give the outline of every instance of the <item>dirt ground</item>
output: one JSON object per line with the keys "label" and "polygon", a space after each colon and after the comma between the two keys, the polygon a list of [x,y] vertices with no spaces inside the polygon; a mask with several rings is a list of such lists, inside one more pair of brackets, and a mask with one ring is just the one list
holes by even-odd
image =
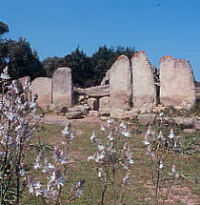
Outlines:
{"label": "dirt ground", "polygon": [[73,124],[83,124],[93,122],[93,123],[96,122],[100,122],[100,119],[96,117],[89,117],[89,116],[79,119],[67,119],[66,116],[59,115],[55,114],[51,113],[53,114],[45,114],[44,118],[42,120],[43,123],[51,124],[55,124],[64,125],[69,122]]}

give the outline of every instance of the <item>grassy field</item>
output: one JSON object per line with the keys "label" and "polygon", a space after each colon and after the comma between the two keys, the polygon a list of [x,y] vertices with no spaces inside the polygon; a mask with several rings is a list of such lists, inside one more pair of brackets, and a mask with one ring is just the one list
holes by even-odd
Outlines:
{"label": "grassy field", "polygon": [[[101,185],[96,175],[96,171],[87,160],[88,156],[94,152],[90,142],[90,137],[94,129],[97,134],[100,134],[100,123],[87,123],[75,124],[72,127],[75,137],[74,141],[71,145],[71,152],[68,176],[64,191],[62,195],[63,204],[86,205],[97,205],[100,199]],[[198,148],[192,148],[194,145],[200,143],[200,133],[190,134],[184,135],[181,130],[177,128],[174,133],[182,136],[182,143],[185,147],[185,155],[178,154],[174,156],[177,165],[181,171],[181,178],[176,181],[171,181],[167,180],[168,176],[168,168],[165,175],[166,183],[163,184],[161,198],[159,204],[194,205],[200,204],[200,156]],[[149,159],[146,155],[146,149],[142,141],[147,128],[131,121],[128,122],[131,135],[131,143],[133,150],[133,155],[135,163],[132,170],[130,184],[127,188],[123,187],[125,196],[123,205],[147,205],[154,204],[155,189],[152,183],[152,174],[151,163]],[[62,126],[43,124],[41,127],[40,137],[42,142],[47,145],[53,146],[60,141]],[[74,198],[70,201],[67,200],[69,191],[79,179],[83,179],[86,181],[83,192],[83,196],[80,198]],[[43,203],[40,199],[25,193],[23,199],[23,205],[42,205]],[[111,197],[112,193],[109,187],[105,197],[105,204],[113,204]],[[28,162],[31,167],[36,155],[34,149],[30,149]],[[173,156],[169,156],[167,163],[169,166]],[[31,143],[37,143],[36,135]],[[46,150],[49,155],[53,154],[51,150]],[[41,178],[36,171],[34,174],[36,177]],[[164,132],[164,133],[169,131],[168,127]],[[159,129],[155,126],[155,130]]]}

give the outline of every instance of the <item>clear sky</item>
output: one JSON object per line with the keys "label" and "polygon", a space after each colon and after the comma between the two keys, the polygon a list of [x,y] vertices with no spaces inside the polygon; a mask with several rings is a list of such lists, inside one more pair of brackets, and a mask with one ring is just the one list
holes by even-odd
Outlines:
{"label": "clear sky", "polygon": [[1,0],[0,15],[0,20],[8,24],[11,32],[4,37],[16,39],[21,36],[30,42],[32,48],[38,51],[38,53],[41,61],[48,56],[64,56],[72,51],[78,46],[90,56],[100,45],[115,46],[119,45],[135,47],[138,50],[145,50],[152,64],[158,66],[159,58],[165,55],[171,55],[177,58],[181,58],[189,60],[193,67],[195,78],[200,81],[200,0],[5,0]]}

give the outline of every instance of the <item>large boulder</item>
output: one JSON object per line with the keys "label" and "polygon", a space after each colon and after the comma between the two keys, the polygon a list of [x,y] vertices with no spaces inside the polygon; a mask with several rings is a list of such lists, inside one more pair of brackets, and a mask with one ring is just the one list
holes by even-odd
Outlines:
{"label": "large boulder", "polygon": [[145,106],[145,108],[150,106],[151,107],[155,106],[156,102],[156,90],[154,78],[154,72],[153,67],[150,63],[145,52],[143,51],[139,51],[134,54],[131,60],[132,68],[132,76],[133,96],[132,94],[133,107],[138,108]]}
{"label": "large boulder", "polygon": [[66,104],[69,108],[72,104],[72,77],[71,70],[70,68],[62,67],[60,68],[59,68],[54,72],[53,77],[52,89],[53,101],[55,103],[58,105],[62,104]]}
{"label": "large boulder", "polygon": [[89,112],[90,107],[86,104],[82,105],[77,105],[73,107],[69,108],[68,109],[69,112],[77,111],[81,111],[81,112],[83,115],[87,115]]}
{"label": "large boulder", "polygon": [[155,121],[156,115],[151,113],[147,113],[149,114],[140,114],[138,117],[138,119],[141,124],[148,125],[153,125],[154,121]]}
{"label": "large boulder", "polygon": [[39,77],[33,80],[31,85],[32,91],[32,96],[33,98],[36,94],[38,95],[38,99],[37,101],[39,106],[46,109],[48,105],[52,103],[52,79],[50,78],[43,77]]}
{"label": "large boulder", "polygon": [[[119,113],[119,110],[125,109],[129,108],[129,102],[131,98],[132,91],[131,80],[131,72],[130,63],[128,57],[121,55],[112,66],[111,68],[110,75],[110,101],[111,113],[111,117],[115,117],[118,116],[121,111]],[[118,112],[117,110],[118,108]],[[115,113],[116,111],[116,115]]]}
{"label": "large boulder", "polygon": [[173,107],[179,106],[186,109],[189,109],[194,106],[194,105],[196,101],[196,94],[194,80],[192,69],[190,64],[188,61],[180,59],[174,59],[173,57],[169,56],[165,56],[160,59],[160,102],[165,106],[175,106]]}
{"label": "large boulder", "polygon": [[66,117],[69,119],[78,119],[82,118],[82,112],[79,110],[74,110],[76,111],[71,111],[66,113]]}

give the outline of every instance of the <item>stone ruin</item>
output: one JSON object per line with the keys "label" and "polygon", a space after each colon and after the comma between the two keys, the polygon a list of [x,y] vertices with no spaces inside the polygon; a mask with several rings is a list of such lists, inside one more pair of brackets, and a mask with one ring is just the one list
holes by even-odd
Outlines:
{"label": "stone ruin", "polygon": [[132,97],[133,107],[140,108],[140,107],[144,107],[145,105],[153,107],[157,106],[156,105],[156,90],[154,76],[154,71],[152,66],[149,61],[145,52],[141,51],[134,54],[131,60],[132,70],[132,90],[133,94]]}
{"label": "stone ruin", "polygon": [[195,88],[194,79],[191,66],[189,62],[185,60],[179,59],[174,59],[173,57],[169,56],[165,56],[160,59],[160,102],[165,106],[171,106],[175,107],[179,106],[188,109],[192,108],[194,106],[196,99],[196,93]]}
{"label": "stone ruin", "polygon": [[[195,105],[196,99],[195,87],[193,74],[191,66],[188,61],[174,58],[169,56],[162,57],[160,60],[159,79],[156,78],[156,71],[149,61],[145,52],[143,50],[135,53],[130,60],[126,56],[121,55],[107,72],[105,77],[102,82],[101,85],[84,89],[79,88],[73,90],[72,76],[70,68],[58,68],[54,73],[52,79],[40,77],[32,81],[32,94],[38,94],[38,105],[50,111],[62,111],[69,118],[79,118],[83,115],[95,116],[103,118],[111,117],[125,119],[127,118],[132,119],[139,113],[144,113],[155,112],[159,110],[163,107],[173,106],[179,108],[190,109]],[[72,107],[74,100],[74,93],[79,96],[78,105]]]}
{"label": "stone ruin", "polygon": [[110,85],[110,102],[109,100],[110,106],[110,113],[111,117],[116,118],[118,118],[119,114],[130,107],[129,104],[129,100],[131,97],[131,71],[130,62],[127,56],[121,55],[112,66],[110,70],[110,77],[109,81]]}

